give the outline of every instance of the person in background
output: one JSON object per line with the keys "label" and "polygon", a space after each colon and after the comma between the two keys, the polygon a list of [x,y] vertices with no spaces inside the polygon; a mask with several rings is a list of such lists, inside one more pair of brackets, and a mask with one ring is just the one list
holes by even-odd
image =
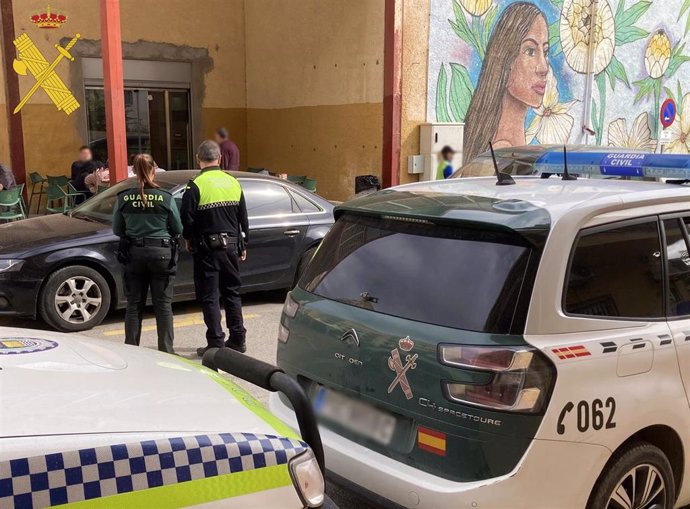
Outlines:
{"label": "person in background", "polygon": [[97,194],[99,186],[109,186],[110,182],[110,178],[109,167],[107,160],[103,166],[99,167],[88,175],[86,177],[84,182],[87,188],[92,194]]}
{"label": "person in background", "polygon": [[16,186],[16,180],[14,175],[10,168],[4,165],[0,164],[0,191],[5,190],[10,190]]}
{"label": "person in background", "polygon": [[78,160],[74,161],[71,166],[71,180],[73,183],[77,182],[84,172],[89,173],[92,169],[92,160],[93,158],[91,150],[88,146],[85,145],[79,148],[79,156]]}
{"label": "person in background", "polygon": [[[184,228],[183,233],[187,250],[193,253],[195,287],[197,299],[201,305],[206,328],[207,346],[197,349],[197,355],[202,358],[208,349],[226,346],[242,353],[246,351],[246,330],[243,324],[240,291],[241,283],[239,263],[247,258],[245,244],[248,240],[248,218],[244,195],[239,181],[219,167],[221,155],[218,143],[208,140],[201,143],[196,156],[202,171],[188,185],[183,197],[181,214]],[[220,302],[224,304],[229,337],[224,343],[226,337],[222,327]]]}
{"label": "person in background", "polygon": [[150,286],[156,320],[159,350],[174,354],[173,343],[174,337],[172,303],[174,278],[177,268],[177,238],[182,232],[182,226],[177,206],[170,192],[160,189],[155,182],[155,163],[149,154],[139,154],[134,159],[134,169],[137,180],[136,185],[118,194],[113,217],[113,232],[121,239],[117,259],[124,264],[124,275],[127,304],[125,319],[125,343],[138,346],[140,342],[143,314]]}
{"label": "person in background", "polygon": [[229,139],[229,135],[226,128],[219,128],[215,134],[215,142],[219,145],[221,153],[220,164],[220,168],[226,171],[238,171],[240,166],[240,154],[239,149],[235,143]]}
{"label": "person in background", "polygon": [[436,180],[443,180],[449,178],[453,173],[452,160],[454,156],[455,152],[450,146],[444,146],[439,154],[440,161],[437,168]]}

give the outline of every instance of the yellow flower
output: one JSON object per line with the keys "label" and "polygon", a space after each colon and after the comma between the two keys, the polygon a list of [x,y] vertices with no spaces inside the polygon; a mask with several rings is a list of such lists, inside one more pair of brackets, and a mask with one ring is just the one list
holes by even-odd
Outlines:
{"label": "yellow flower", "polygon": [[492,4],[492,0],[459,0],[463,8],[470,14],[474,16],[479,17],[483,15],[488,11]]}
{"label": "yellow flower", "polygon": [[[590,39],[592,0],[565,0],[563,6],[560,18],[560,36],[564,55],[569,66],[575,71],[582,74],[587,73],[588,50]],[[596,15],[594,36],[593,40],[594,48],[594,63],[593,70],[594,74],[599,74],[608,66],[614,54],[615,44],[615,24],[612,10],[607,0],[599,0]]]}
{"label": "yellow flower", "polygon": [[570,135],[574,122],[574,118],[568,113],[571,108],[577,101],[571,101],[564,103],[559,102],[560,99],[557,87],[557,81],[551,69],[550,68],[547,77],[547,82],[546,89],[542,104],[535,112],[535,116],[530,123],[525,134],[527,144],[532,142],[535,138],[540,144],[561,144],[566,143]]}
{"label": "yellow flower", "polygon": [[672,51],[671,46],[671,41],[664,30],[658,30],[650,39],[645,54],[645,67],[647,72],[651,78],[657,79],[663,76],[669,65]]}
{"label": "yellow flower", "polygon": [[628,131],[626,118],[620,118],[610,123],[608,129],[608,144],[615,147],[641,149],[648,151],[655,151],[657,143],[656,140],[652,139],[648,119],[648,112],[642,112],[633,122],[632,129]]}
{"label": "yellow flower", "polygon": [[670,141],[666,146],[665,152],[672,153],[680,153],[685,154],[690,153],[690,93],[683,97],[680,110],[681,114],[676,116],[673,124],[668,128],[670,131]]}

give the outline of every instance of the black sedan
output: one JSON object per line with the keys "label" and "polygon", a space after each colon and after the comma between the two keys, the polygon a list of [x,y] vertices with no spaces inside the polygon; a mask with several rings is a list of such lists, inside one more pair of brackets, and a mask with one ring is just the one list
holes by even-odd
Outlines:
{"label": "black sedan", "polygon": [[[121,267],[115,255],[118,240],[111,231],[111,217],[117,193],[134,185],[133,178],[116,185],[90,199],[68,214],[37,217],[22,221],[0,225],[0,316],[40,317],[55,329],[68,332],[87,330],[99,324],[111,309],[122,308],[126,304]],[[286,181],[252,173],[236,172],[236,176],[243,187],[248,209],[250,228],[250,241],[247,260],[242,265],[243,292],[291,288],[323,238],[333,223],[333,206],[322,198]],[[175,287],[175,301],[195,299],[191,255],[181,252]],[[159,173],[155,182],[172,193],[179,207],[187,182],[199,172],[186,170]]]}

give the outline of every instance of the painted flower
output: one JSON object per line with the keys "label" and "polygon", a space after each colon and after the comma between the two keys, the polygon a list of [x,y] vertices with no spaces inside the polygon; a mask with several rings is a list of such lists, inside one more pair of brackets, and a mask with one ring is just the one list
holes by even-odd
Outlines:
{"label": "painted flower", "polygon": [[608,144],[615,147],[641,149],[648,151],[655,151],[657,144],[656,140],[652,139],[651,132],[649,125],[647,112],[643,112],[634,120],[631,130],[628,132],[627,121],[625,118],[620,118],[610,123],[608,129]]}
{"label": "painted flower", "polygon": [[460,3],[465,10],[470,14],[474,16],[479,17],[483,15],[488,11],[492,4],[492,0],[459,0]]}
{"label": "painted flower", "polygon": [[670,132],[670,140],[666,146],[665,152],[672,153],[681,153],[683,154],[690,153],[690,93],[683,97],[680,110],[680,114],[676,116],[674,123],[668,129]]}
{"label": "painted flower", "polygon": [[[587,73],[588,51],[590,40],[591,23],[590,23],[593,0],[565,0],[563,6],[560,18],[560,37],[564,55],[569,66],[575,71],[582,74]],[[601,73],[609,64],[614,55],[615,43],[615,25],[613,13],[607,0],[599,0],[596,15],[596,20],[593,40],[594,48],[594,60],[593,71],[595,75]]]}
{"label": "painted flower", "polygon": [[648,74],[651,78],[656,79],[662,77],[668,68],[671,58],[672,49],[670,39],[664,30],[659,30],[651,36],[645,52],[645,67]]}
{"label": "painted flower", "polygon": [[574,119],[568,112],[577,101],[571,101],[564,103],[560,103],[560,98],[557,86],[557,81],[551,69],[550,68],[547,78],[547,83],[545,93],[542,104],[539,108],[535,110],[535,116],[530,123],[525,134],[528,145],[535,139],[542,144],[559,144],[566,143],[570,135],[574,123]]}

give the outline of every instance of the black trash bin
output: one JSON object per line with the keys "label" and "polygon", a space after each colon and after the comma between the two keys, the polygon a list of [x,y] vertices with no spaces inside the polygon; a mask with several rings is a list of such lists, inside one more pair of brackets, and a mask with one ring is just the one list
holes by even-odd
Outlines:
{"label": "black trash bin", "polygon": [[378,177],[374,175],[362,175],[355,177],[355,195],[360,195],[360,193],[365,193],[367,194],[378,191],[380,188],[380,182]]}

